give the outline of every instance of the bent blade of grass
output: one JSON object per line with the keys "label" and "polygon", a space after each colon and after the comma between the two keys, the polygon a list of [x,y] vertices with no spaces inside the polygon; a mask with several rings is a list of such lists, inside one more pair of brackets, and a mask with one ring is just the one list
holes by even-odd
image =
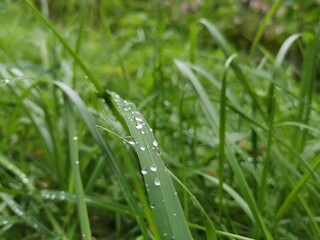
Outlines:
{"label": "bent blade of grass", "polygon": [[69,99],[66,99],[65,104],[65,109],[66,125],[68,133],[69,153],[74,182],[74,186],[77,197],[77,203],[78,215],[80,224],[82,239],[89,240],[91,239],[91,232],[86,203],[85,202],[85,196],[82,182],[81,177],[79,165],[78,137],[77,138],[76,123],[74,113]]}
{"label": "bent blade of grass", "polygon": [[[266,239],[272,239],[270,232],[267,229],[265,224],[249,186],[245,178],[243,171],[240,166],[229,144],[228,138],[226,138],[226,156],[229,162],[234,173],[241,191],[245,198],[253,214],[255,222],[259,227],[263,234]],[[219,123],[218,122],[218,116],[203,87],[198,79],[188,67],[186,64],[178,60],[175,60],[175,64],[182,74],[193,84],[194,88],[200,99],[204,110],[210,124],[217,136]]]}
{"label": "bent blade of grass", "polygon": [[186,222],[180,202],[167,169],[160,157],[160,149],[158,148],[158,144],[154,137],[152,130],[140,112],[137,111],[136,107],[133,103],[123,100],[116,94],[112,92],[109,92],[114,105],[123,117],[128,127],[133,139],[132,145],[135,147],[139,160],[141,168],[141,173],[145,182],[146,188],[150,202],[150,206],[162,239],[183,239],[187,240],[192,238],[191,234]]}
{"label": "bent blade of grass", "polygon": [[[230,65],[232,68],[239,81],[239,82],[243,87],[246,93],[249,95],[253,102],[257,110],[265,120],[267,118],[266,117],[258,100],[255,94],[249,85],[249,84],[246,78],[238,64],[234,61],[232,61]],[[211,23],[206,19],[201,19],[200,22],[202,24],[207,28],[212,37],[216,40],[218,45],[222,48],[225,54],[226,58],[229,58],[232,54],[233,50],[229,47],[229,45],[215,25]]]}
{"label": "bent blade of grass", "polygon": [[146,226],[143,220],[143,215],[141,211],[138,206],[138,204],[127,181],[124,176],[123,172],[121,170],[111,150],[104,140],[100,133],[97,129],[96,124],[93,118],[89,112],[88,112],[87,108],[81,98],[66,84],[58,81],[52,82],[63,91],[74,104],[79,111],[90,132],[104,154],[111,170],[114,174],[121,189],[126,199],[132,210],[138,224],[142,232],[145,239],[149,239],[148,231]]}
{"label": "bent blade of grass", "polygon": [[301,38],[301,34],[293,34],[293,35],[286,39],[284,43],[282,45],[277,55],[274,63],[274,67],[277,68],[281,66],[283,62],[285,57],[291,46],[300,36]]}
{"label": "bent blade of grass", "polygon": [[[301,88],[300,97],[304,99],[303,104],[300,104],[297,115],[297,118],[301,123],[308,124],[310,118],[312,106],[312,102],[313,96],[315,92],[315,84],[317,80],[317,75],[316,77],[317,69],[317,63],[319,58],[318,54],[320,46],[320,21],[317,28],[317,32],[314,37],[310,39],[306,39],[308,43],[307,42],[307,46],[304,58],[301,75],[301,81],[302,85]],[[301,150],[302,146],[304,146],[307,139],[307,131],[303,131],[301,132],[297,131],[294,138],[295,140],[294,144],[296,148]]]}
{"label": "bent blade of grass", "polygon": [[32,184],[31,183],[29,179],[26,174],[22,171],[16,166],[12,163],[14,161],[11,161],[1,154],[0,155],[0,165],[1,165],[5,168],[6,168],[10,171],[20,179],[22,184],[26,185],[27,189],[31,191],[35,189],[34,185]]}
{"label": "bent blade of grass", "polygon": [[[279,220],[285,213],[288,209],[299,193],[306,184],[312,175],[308,170],[303,176],[294,186],[294,187],[288,195],[276,214],[275,217],[276,220]],[[312,171],[312,172],[316,172],[317,169],[320,165],[320,155],[318,155],[315,159],[311,167]]]}
{"label": "bent blade of grass", "polygon": [[212,119],[214,121],[209,121],[209,123],[215,132],[216,136],[218,136],[219,128],[219,122],[218,115],[212,108],[208,108],[204,107],[210,105],[210,101],[209,97],[205,93],[204,89],[200,83],[195,75],[185,63],[176,59],[175,58],[174,62],[177,67],[180,71],[193,85],[201,100],[203,109],[208,117],[208,119]]}
{"label": "bent blade of grass", "polygon": [[250,58],[252,57],[257,46],[262,36],[267,25],[271,18],[275,15],[277,11],[284,1],[285,0],[277,0],[279,1],[275,1],[264,18],[259,26],[259,27],[253,41],[253,43],[250,50],[249,56]]}
{"label": "bent blade of grass", "polygon": [[0,196],[13,212],[19,217],[28,225],[43,235],[46,236],[46,239],[59,239],[59,236],[58,236],[52,232],[40,222],[32,216],[25,212],[19,205],[16,201],[14,201],[12,196],[5,194],[1,193]]}
{"label": "bent blade of grass", "polygon": [[[254,223],[254,218],[252,213],[248,205],[244,199],[231,187],[225,183],[223,183],[222,186],[225,191],[237,202],[239,206]],[[217,185],[219,185],[219,179],[216,178],[212,176],[206,174],[200,171],[197,171],[195,172],[211,182]]]}

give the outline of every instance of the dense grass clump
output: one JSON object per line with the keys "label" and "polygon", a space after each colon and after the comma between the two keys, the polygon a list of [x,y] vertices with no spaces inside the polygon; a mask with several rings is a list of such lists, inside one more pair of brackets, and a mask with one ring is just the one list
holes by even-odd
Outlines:
{"label": "dense grass clump", "polygon": [[236,4],[231,1],[190,1],[180,2],[156,1],[141,3],[137,1],[24,1],[0,2],[0,208],[0,239],[9,239],[255,239],[315,239],[320,236],[319,181],[320,150],[319,68],[320,37],[319,10],[311,3],[276,1],[240,1]]}

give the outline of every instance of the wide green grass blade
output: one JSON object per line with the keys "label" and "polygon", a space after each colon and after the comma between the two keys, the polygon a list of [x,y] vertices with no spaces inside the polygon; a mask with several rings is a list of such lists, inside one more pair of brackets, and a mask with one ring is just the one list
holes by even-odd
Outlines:
{"label": "wide green grass blade", "polygon": [[139,207],[135,197],[134,197],[127,181],[125,178],[123,173],[120,168],[119,164],[116,160],[110,148],[104,140],[100,133],[97,129],[96,124],[93,118],[89,112],[88,112],[87,108],[84,103],[78,95],[66,84],[61,82],[55,81],[54,84],[62,90],[68,97],[79,111],[83,119],[96,142],[99,146],[105,156],[111,170],[113,172],[124,195],[133,212],[141,231],[146,239],[149,239],[149,235],[147,232],[147,228],[143,220],[143,215]]}
{"label": "wide green grass blade", "polygon": [[139,169],[144,180],[150,203],[150,207],[162,239],[192,239],[190,231],[187,225],[179,199],[175,190],[168,170],[160,158],[161,153],[157,142],[154,137],[152,130],[140,112],[138,111],[133,103],[121,99],[117,94],[110,92],[113,103],[125,120],[133,139],[132,146],[135,147],[139,160],[141,169]]}

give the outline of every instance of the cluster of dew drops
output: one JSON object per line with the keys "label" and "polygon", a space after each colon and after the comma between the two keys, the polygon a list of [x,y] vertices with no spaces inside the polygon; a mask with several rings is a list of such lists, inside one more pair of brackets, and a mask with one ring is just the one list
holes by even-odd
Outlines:
{"label": "cluster of dew drops", "polygon": [[[129,113],[131,110],[131,112],[130,116],[126,118],[131,122],[135,121],[136,125],[135,126],[136,129],[140,131],[142,135],[144,135],[150,132],[153,132],[153,129],[148,127],[139,111],[137,111],[133,103],[130,102],[125,100],[122,101],[118,94],[114,93],[112,93],[113,98],[115,103],[121,108],[122,106],[123,111]],[[161,152],[158,147],[158,143],[155,139],[152,142],[151,150],[150,150],[150,146],[146,145],[141,145],[138,147],[141,151],[145,151],[148,149],[149,151],[154,151],[157,156],[161,156]],[[132,137],[129,137],[127,142],[131,145],[138,145],[139,143],[135,141]],[[160,186],[161,182],[159,178],[157,176],[154,180],[154,185],[156,186]],[[154,163],[150,167],[150,171],[155,173],[156,171],[157,173],[157,167]],[[142,175],[146,175],[149,171],[145,168],[144,167],[141,171]],[[122,114],[125,115],[125,113]],[[132,113],[133,117],[131,115]]]}

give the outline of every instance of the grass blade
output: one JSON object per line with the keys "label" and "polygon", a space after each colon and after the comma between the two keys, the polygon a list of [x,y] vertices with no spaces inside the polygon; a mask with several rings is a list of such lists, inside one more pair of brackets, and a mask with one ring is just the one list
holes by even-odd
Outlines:
{"label": "grass blade", "polygon": [[[246,78],[241,69],[235,61],[232,61],[230,65],[232,68],[240,83],[243,87],[244,89],[251,98],[257,110],[261,115],[265,119],[266,118],[264,113],[262,110],[261,104],[259,103],[257,98],[251,87],[249,85]],[[220,32],[215,26],[206,19],[201,19],[200,22],[202,24],[206,27],[212,36],[212,37],[216,39],[217,43],[223,50],[226,57],[227,59],[231,56],[233,51],[232,50],[229,46],[229,45]]]}
{"label": "grass blade", "polygon": [[[271,235],[267,229],[256,203],[248,184],[245,178],[243,171],[240,166],[235,156],[232,151],[231,147],[228,144],[228,138],[226,138],[226,156],[229,162],[234,173],[241,191],[245,198],[253,214],[256,223],[259,227],[266,240],[267,239],[272,239]],[[198,95],[202,102],[203,109],[207,113],[206,115],[211,126],[212,126],[217,135],[218,118],[213,106],[210,101],[200,82],[190,69],[188,68],[186,64],[180,61],[175,60],[175,64],[181,72],[193,85]]]}
{"label": "grass blade", "polygon": [[[295,185],[295,186],[288,195],[276,214],[275,217],[276,220],[278,220],[283,216],[290,206],[294,200],[300,192],[300,191],[306,184],[312,175],[310,172],[308,172],[303,175],[303,176]],[[314,172],[315,172],[320,165],[320,155],[318,155],[315,159],[311,167],[313,173]]]}
{"label": "grass blade", "polygon": [[83,71],[88,77],[88,78],[94,85],[98,91],[100,93],[104,92],[102,87],[94,76],[89,69],[84,63],[75,51],[73,51],[71,47],[69,45],[64,39],[55,27],[43,16],[32,3],[28,0],[24,0],[26,3],[32,10],[44,23],[54,34],[56,36],[63,46],[69,53],[74,59],[75,61],[80,67]]}
{"label": "grass blade", "polygon": [[112,154],[111,150],[104,140],[102,136],[96,127],[96,124],[90,113],[88,111],[84,103],[78,95],[66,84],[61,82],[55,81],[54,84],[62,90],[69,98],[74,104],[79,111],[88,128],[92,135],[104,154],[110,167],[116,178],[123,193],[131,208],[143,234],[146,239],[149,239],[149,236],[147,232],[147,228],[143,220],[143,216],[141,211],[138,206],[137,202],[132,193],[132,191],[129,186],[118,164],[115,159],[114,155]]}
{"label": "grass blade", "polygon": [[78,146],[78,139],[76,129],[76,123],[73,110],[70,104],[69,99],[66,99],[65,105],[65,109],[66,125],[68,131],[69,153],[74,182],[74,186],[77,198],[77,204],[78,214],[81,230],[82,235],[82,239],[89,240],[91,239],[91,231],[90,226],[87,209],[85,201],[85,196],[82,182],[81,178],[79,165]]}
{"label": "grass blade", "polygon": [[157,141],[155,139],[152,130],[142,115],[137,110],[134,104],[123,100],[116,93],[110,93],[113,102],[118,111],[123,115],[130,132],[134,140],[133,146],[134,145],[138,156],[141,168],[141,173],[144,179],[150,202],[150,206],[162,239],[192,239],[191,234],[186,222],[180,202],[167,169],[160,157],[160,152]]}

